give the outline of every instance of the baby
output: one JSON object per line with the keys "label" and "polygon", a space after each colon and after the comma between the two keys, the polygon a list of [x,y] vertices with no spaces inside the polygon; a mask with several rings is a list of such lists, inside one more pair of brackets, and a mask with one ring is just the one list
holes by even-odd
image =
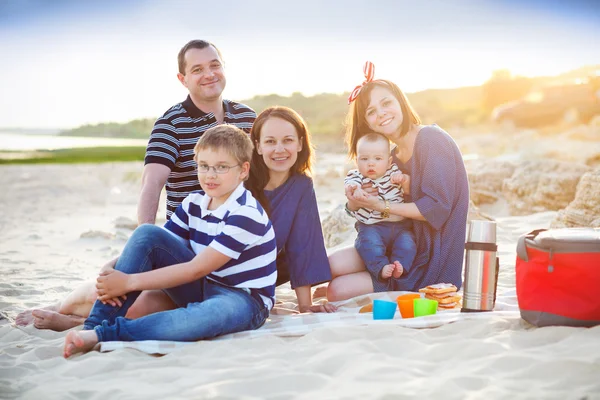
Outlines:
{"label": "baby", "polygon": [[[410,268],[416,255],[416,246],[412,229],[412,221],[396,215],[390,215],[388,211],[381,212],[364,208],[353,211],[347,210],[351,216],[357,219],[356,227],[358,232],[355,247],[363,260],[372,278],[375,291],[401,290],[398,280],[402,275],[405,268]],[[357,169],[349,171],[345,179],[345,188],[346,194],[358,199],[366,200],[369,195],[360,187],[364,184],[371,183],[378,192],[378,196],[386,202],[386,210],[389,210],[389,203],[402,203],[404,193],[409,194],[410,178],[402,173],[392,161],[390,154],[390,142],[384,135],[377,133],[367,133],[360,138],[357,143]]]}

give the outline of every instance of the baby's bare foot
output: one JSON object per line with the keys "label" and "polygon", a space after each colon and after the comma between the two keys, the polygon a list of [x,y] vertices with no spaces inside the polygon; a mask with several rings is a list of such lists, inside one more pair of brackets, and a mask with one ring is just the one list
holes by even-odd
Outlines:
{"label": "baby's bare foot", "polygon": [[400,278],[404,272],[403,267],[399,261],[395,261],[393,265],[394,266],[393,271],[393,277],[396,279]]}
{"label": "baby's bare foot", "polygon": [[34,326],[38,329],[48,329],[60,332],[67,330],[84,323],[85,318],[77,316],[61,314],[55,311],[40,309],[34,310],[31,313],[34,318]]}
{"label": "baby's bare foot", "polygon": [[68,333],[65,339],[63,350],[63,355],[65,359],[77,353],[84,353],[89,351],[98,343],[98,339],[95,331],[91,330],[85,331],[72,331]]}
{"label": "baby's bare foot", "polygon": [[392,276],[395,267],[394,264],[388,264],[383,267],[381,271],[381,275],[382,279],[388,279]]}

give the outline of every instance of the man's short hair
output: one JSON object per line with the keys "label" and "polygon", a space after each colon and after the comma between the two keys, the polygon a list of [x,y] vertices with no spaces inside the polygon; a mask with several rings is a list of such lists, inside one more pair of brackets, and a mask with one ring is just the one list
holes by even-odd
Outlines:
{"label": "man's short hair", "polygon": [[240,164],[251,161],[253,149],[253,145],[251,140],[248,135],[242,130],[233,125],[223,124],[208,129],[200,138],[196,144],[194,150],[194,161],[197,161],[197,153],[201,150],[207,149],[216,151],[221,150],[226,150]]}
{"label": "man's short hair", "polygon": [[186,66],[185,61],[185,55],[188,50],[193,49],[203,49],[212,46],[216,51],[222,62],[223,58],[220,51],[213,43],[203,40],[191,40],[186,44],[182,47],[178,54],[178,69],[181,74],[185,75],[185,70]]}

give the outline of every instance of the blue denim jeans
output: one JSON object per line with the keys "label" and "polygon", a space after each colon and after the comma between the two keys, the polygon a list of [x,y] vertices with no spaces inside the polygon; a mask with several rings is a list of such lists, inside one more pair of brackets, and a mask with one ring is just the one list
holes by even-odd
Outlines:
{"label": "blue denim jeans", "polygon": [[383,267],[398,260],[403,266],[405,273],[410,269],[416,255],[416,245],[413,231],[412,230],[412,220],[406,219],[398,222],[380,222],[373,224],[356,223],[356,227],[358,234],[355,243],[355,247],[362,259],[366,267],[372,278],[375,292],[399,290],[403,290],[401,285],[402,277],[397,279],[393,277],[382,281],[380,273]]}
{"label": "blue denim jeans", "polygon": [[[130,292],[121,307],[113,307],[97,300],[84,324],[84,329],[89,330],[94,329],[100,341],[129,341],[152,340],[193,341],[246,330],[256,329],[263,325],[269,313],[262,300],[254,297],[245,290],[222,285],[205,278],[179,286],[164,290],[179,308],[153,314],[134,320],[123,318],[141,292]],[[134,231],[117,262],[115,269],[128,274],[139,273],[189,261],[195,257],[195,253],[185,244],[163,229],[153,225],[142,225]]]}

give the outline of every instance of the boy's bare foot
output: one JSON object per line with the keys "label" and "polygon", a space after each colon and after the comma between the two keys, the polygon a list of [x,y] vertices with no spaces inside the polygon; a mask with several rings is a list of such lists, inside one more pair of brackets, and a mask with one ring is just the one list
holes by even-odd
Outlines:
{"label": "boy's bare foot", "polygon": [[399,261],[394,261],[393,265],[394,265],[393,273],[393,277],[396,279],[400,278],[404,272],[403,267]]}
{"label": "boy's bare foot", "polygon": [[392,275],[395,269],[395,265],[393,264],[388,264],[383,267],[380,274],[381,274],[382,279],[389,279]]}
{"label": "boy's bare foot", "polygon": [[34,326],[38,329],[49,329],[54,331],[61,332],[83,324],[86,319],[82,317],[73,315],[65,315],[54,311],[42,309],[34,310],[31,313],[34,318]]}
{"label": "boy's bare foot", "polygon": [[[26,326],[34,322],[35,316],[31,313],[35,310],[39,310],[40,309],[28,309],[18,314],[15,320],[16,325],[21,326]],[[60,305],[61,304],[57,303],[43,308],[41,310],[58,311]]]}
{"label": "boy's bare foot", "polygon": [[313,294],[313,298],[327,297],[327,286],[321,286],[316,288]]}
{"label": "boy's bare foot", "polygon": [[65,359],[77,353],[84,353],[90,351],[98,342],[98,338],[94,330],[88,330],[84,331],[73,331],[69,332],[65,338],[63,350],[63,355]]}

